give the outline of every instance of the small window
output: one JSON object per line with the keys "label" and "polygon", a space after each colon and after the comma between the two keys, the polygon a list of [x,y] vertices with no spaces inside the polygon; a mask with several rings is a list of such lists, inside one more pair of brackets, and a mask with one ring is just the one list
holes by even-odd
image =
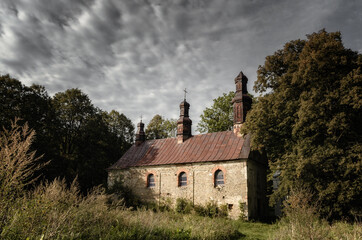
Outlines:
{"label": "small window", "polygon": [[217,170],[215,173],[214,177],[214,181],[215,187],[220,185],[224,185],[224,175],[222,171],[221,170]]}
{"label": "small window", "polygon": [[147,187],[148,187],[150,188],[155,187],[155,179],[153,174],[149,174],[147,177]]}
{"label": "small window", "polygon": [[179,187],[183,186],[187,186],[187,176],[185,172],[182,172],[179,174],[178,181],[179,184],[178,185]]}

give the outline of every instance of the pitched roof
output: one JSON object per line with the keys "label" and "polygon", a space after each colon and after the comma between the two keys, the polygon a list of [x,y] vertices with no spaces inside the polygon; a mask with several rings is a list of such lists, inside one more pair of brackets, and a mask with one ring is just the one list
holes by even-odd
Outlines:
{"label": "pitched roof", "polygon": [[250,150],[250,136],[238,137],[231,131],[225,131],[223,132],[219,132],[197,135],[194,136],[179,144],[177,142],[177,138],[171,138],[151,140],[146,141],[138,146],[134,145],[114,164],[108,170],[139,166],[150,166],[155,165],[178,164],[208,162],[242,159],[248,158]]}

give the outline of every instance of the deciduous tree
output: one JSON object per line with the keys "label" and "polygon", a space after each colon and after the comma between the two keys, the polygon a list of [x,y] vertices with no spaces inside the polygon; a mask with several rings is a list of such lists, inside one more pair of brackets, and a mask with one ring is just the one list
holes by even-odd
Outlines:
{"label": "deciduous tree", "polygon": [[151,119],[151,120],[147,126],[146,131],[147,140],[148,139],[158,139],[170,137],[176,137],[177,120],[173,119],[165,119],[161,116],[157,114]]}
{"label": "deciduous tree", "polygon": [[329,33],[322,29],[320,32],[307,35],[307,40],[297,40],[286,43],[282,49],[267,57],[264,65],[259,67],[257,80],[254,87],[255,91],[264,93],[249,113],[243,131],[252,133],[252,145],[254,149],[265,150],[268,156],[272,174],[279,169],[280,173],[280,188],[272,194],[274,199],[288,195],[290,189],[300,186],[308,189],[314,193],[314,200],[319,202],[322,207],[321,211],[324,216],[335,218],[350,216],[356,211],[361,211],[360,201],[362,197],[362,138],[361,126],[362,88],[362,55],[344,47],[339,32]]}
{"label": "deciduous tree", "polygon": [[232,100],[235,95],[232,91],[227,94],[225,93],[221,96],[213,100],[213,104],[211,108],[206,108],[201,116],[201,120],[198,124],[197,129],[200,133],[225,131],[232,130],[233,126],[233,111]]}

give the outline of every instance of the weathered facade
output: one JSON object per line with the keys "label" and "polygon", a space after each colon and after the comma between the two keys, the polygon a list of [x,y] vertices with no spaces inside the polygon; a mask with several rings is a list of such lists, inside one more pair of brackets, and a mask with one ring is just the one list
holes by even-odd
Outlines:
{"label": "weathered facade", "polygon": [[[177,138],[158,139],[145,141],[144,124],[139,122],[136,137],[136,144],[127,151],[122,158],[109,168],[108,184],[112,184],[121,175],[125,185],[130,187],[142,199],[152,201],[160,201],[168,198],[174,201],[178,198],[187,198],[195,204],[204,204],[212,200],[220,204],[228,204],[229,214],[233,219],[243,214],[249,218],[259,218],[264,216],[266,212],[266,160],[264,156],[250,150],[250,135],[242,136],[239,129],[245,120],[246,113],[251,107],[251,99],[247,94],[246,85],[247,79],[242,72],[235,78],[236,94],[233,100],[234,110],[234,130],[214,133],[203,134],[191,136],[191,126],[192,122],[189,117],[189,104],[184,100],[180,105],[180,117],[178,121]],[[242,214],[240,206],[245,210]]]}

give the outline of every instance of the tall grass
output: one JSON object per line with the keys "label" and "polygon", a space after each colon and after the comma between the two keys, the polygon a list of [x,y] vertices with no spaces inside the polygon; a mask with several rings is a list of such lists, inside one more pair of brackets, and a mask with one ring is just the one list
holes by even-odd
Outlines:
{"label": "tall grass", "polygon": [[99,188],[95,189],[85,197],[80,196],[75,183],[68,189],[64,180],[56,180],[50,183],[46,183],[39,186],[33,191],[21,198],[17,199],[15,206],[12,210],[11,215],[1,233],[1,238],[10,239],[23,239],[27,237],[31,239],[69,239],[162,239],[234,239],[239,235],[238,230],[234,228],[232,220],[226,219],[216,219],[208,218],[192,215],[184,215],[173,212],[156,212],[149,210],[142,210],[132,211],[122,207],[111,208],[108,202],[108,196]]}
{"label": "tall grass", "polygon": [[124,206],[124,202],[105,192],[103,188],[95,188],[85,196],[80,195],[76,180],[68,187],[64,180],[57,179],[52,182],[42,183],[32,190],[27,190],[23,188],[34,181],[34,173],[43,166],[38,165],[33,152],[28,152],[35,133],[26,126],[22,127],[17,126],[15,121],[11,130],[2,132],[0,136],[0,204],[0,239],[236,239],[240,234],[229,219],[213,219],[190,215],[183,215],[172,211],[156,213],[150,210],[141,209],[137,211],[131,211]]}
{"label": "tall grass", "polygon": [[11,211],[17,198],[21,197],[24,193],[24,188],[36,181],[37,177],[33,174],[40,169],[46,164],[36,164],[39,159],[35,158],[35,152],[29,151],[32,142],[35,134],[35,132],[29,129],[28,125],[26,123],[23,127],[17,126],[17,118],[12,124],[10,130],[4,129],[0,130],[0,231],[7,222]]}
{"label": "tall grass", "polygon": [[330,223],[326,220],[320,217],[318,211],[318,203],[311,203],[312,194],[303,188],[302,190],[293,191],[285,202],[284,209],[284,215],[277,224],[277,229],[271,239],[280,240],[306,240],[304,239],[317,240],[333,239],[344,240],[362,240],[362,224],[357,222],[353,223],[342,222]]}
{"label": "tall grass", "polygon": [[[36,180],[35,172],[42,167],[34,157],[34,152],[29,152],[30,146],[35,133],[26,126],[22,127],[17,126],[15,121],[11,130],[1,132],[0,137],[0,239],[163,239],[266,239],[269,233],[275,232],[271,239],[344,239],[353,240],[362,239],[362,228],[360,223],[350,224],[342,222],[331,224],[324,220],[319,218],[317,205],[310,204],[310,196],[304,192],[292,194],[289,198],[285,207],[285,215],[276,225],[256,224],[222,218],[214,218],[198,216],[197,210],[189,211],[189,203],[179,200],[179,205],[177,211],[170,210],[157,212],[143,208],[133,211],[125,206],[126,202],[112,194],[107,193],[100,187],[92,189],[86,196],[80,195],[76,180],[69,186],[61,179],[42,183],[30,190],[24,188]],[[216,205],[211,204],[201,212],[217,213]],[[190,214],[181,214],[176,211]],[[212,213],[205,216],[214,216]],[[169,208],[164,206],[164,210]]]}

